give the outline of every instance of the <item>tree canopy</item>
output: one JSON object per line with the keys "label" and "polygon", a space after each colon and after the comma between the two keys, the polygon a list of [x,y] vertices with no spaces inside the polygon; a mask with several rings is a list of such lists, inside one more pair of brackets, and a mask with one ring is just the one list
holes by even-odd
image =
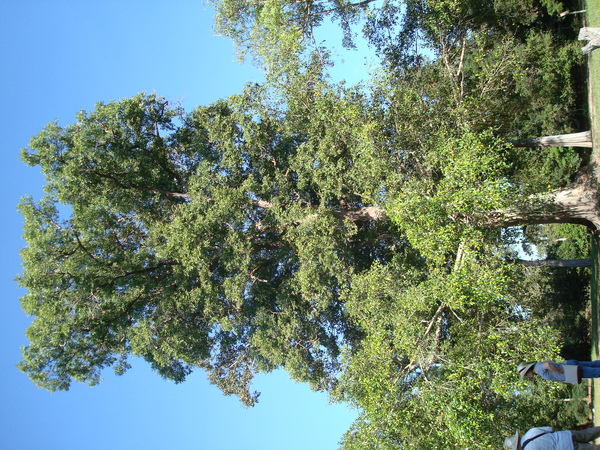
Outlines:
{"label": "tree canopy", "polygon": [[[67,389],[71,378],[96,383],[101,368],[115,364],[122,372],[128,354],[143,356],[164,376],[180,382],[193,367],[204,367],[226,392],[235,392],[251,404],[247,383],[253,372],[285,366],[295,377],[322,389],[331,385],[341,342],[354,342],[358,333],[347,320],[338,293],[357,267],[370,265],[373,258],[390,259],[389,242],[384,235],[390,224],[366,219],[363,199],[375,197],[382,186],[384,162],[393,160],[369,141],[369,119],[362,110],[360,98],[345,98],[332,90],[318,89],[310,117],[291,104],[286,116],[297,117],[293,122],[268,115],[251,97],[260,93],[257,87],[240,96],[186,114],[157,96],[145,95],[97,106],[92,113],[80,113],[75,124],[64,128],[52,123],[36,136],[22,156],[31,165],[40,165],[47,178],[47,196],[37,203],[27,198],[20,207],[26,219],[25,271],[19,282],[30,291],[22,300],[25,311],[37,317],[27,335],[35,343],[37,334],[52,338],[26,348],[23,369],[36,373],[36,382],[51,389]],[[57,202],[70,206],[71,218],[61,219]]]}
{"label": "tree canopy", "polygon": [[[282,367],[295,379],[360,408],[361,416],[342,441],[345,448],[431,448],[451,445],[469,449],[492,445],[514,428],[544,424],[570,426],[586,414],[581,402],[557,402],[553,400],[582,394],[563,386],[544,388],[518,380],[514,368],[521,360],[555,359],[572,336],[544,294],[551,277],[513,263],[517,239],[538,244],[547,233],[537,224],[566,223],[597,228],[596,192],[587,148],[520,148],[510,143],[518,139],[577,131],[583,121],[576,84],[582,62],[571,39],[573,24],[559,18],[560,4],[554,1],[430,1],[424,2],[270,1],[216,1],[218,28],[257,56],[271,76],[264,85],[250,85],[240,94],[188,112],[159,96],[146,94],[96,105],[94,111],[79,113],[72,125],[49,124],[33,138],[21,158],[46,174],[46,195],[41,199],[25,198],[19,207],[25,219],[22,275],[17,280],[28,292],[20,301],[25,312],[34,317],[20,367],[36,384],[51,390],[68,389],[73,380],[96,384],[107,367],[124,374],[131,356],[142,357],[162,376],[180,383],[194,369],[202,369],[225,394],[236,394],[245,405],[253,405],[259,396],[251,387],[252,375]],[[328,81],[326,50],[308,47],[313,30],[327,17],[337,17],[349,40],[352,23],[363,21],[365,36],[382,54],[382,69],[370,82],[354,88]],[[588,256],[580,249],[568,259]]]}

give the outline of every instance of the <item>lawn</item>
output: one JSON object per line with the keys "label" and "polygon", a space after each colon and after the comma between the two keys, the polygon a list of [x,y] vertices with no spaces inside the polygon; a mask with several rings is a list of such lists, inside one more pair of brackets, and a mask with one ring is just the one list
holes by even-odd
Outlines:
{"label": "lawn", "polygon": [[[597,165],[600,161],[600,123],[598,112],[600,105],[600,53],[598,49],[588,56],[588,66],[589,112],[594,145],[593,158]],[[593,265],[591,279],[592,325],[592,334],[591,338],[592,348],[592,359],[600,359],[600,345],[598,337],[599,312],[600,260],[600,239],[596,233],[592,237],[592,251]],[[586,0],[584,3],[586,11],[585,16],[585,25],[589,27],[600,27],[600,3],[596,0]],[[593,385],[593,401],[594,411],[600,411],[600,395],[596,395],[600,390],[600,380],[596,379]],[[595,425],[600,425],[600,418],[594,414]]]}
{"label": "lawn", "polygon": [[[598,117],[597,110],[600,106],[600,57],[599,50],[591,52],[588,58],[589,76],[589,85],[590,95],[589,99],[590,105],[590,114],[594,143],[595,154],[596,158],[600,158],[600,147],[597,145],[600,144],[600,121],[595,119]],[[591,27],[600,27],[600,3],[596,0],[587,0],[585,22],[586,26]],[[582,45],[587,44],[583,40]]]}

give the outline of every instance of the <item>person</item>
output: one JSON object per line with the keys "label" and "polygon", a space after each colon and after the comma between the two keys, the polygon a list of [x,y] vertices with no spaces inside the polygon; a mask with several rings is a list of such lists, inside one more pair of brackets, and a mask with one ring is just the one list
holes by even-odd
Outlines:
{"label": "person", "polygon": [[592,361],[586,361],[568,360],[560,364],[550,361],[527,363],[520,363],[517,369],[521,377],[532,377],[536,374],[549,381],[558,381],[565,382],[565,378],[564,371],[561,364],[576,365],[581,368],[581,378],[600,378],[600,360]]}
{"label": "person", "polygon": [[553,431],[553,427],[537,427],[529,430],[520,439],[518,431],[515,435],[505,438],[504,446],[512,450],[587,450],[600,449],[600,445],[591,444],[588,442],[600,437],[600,427],[593,427],[582,430],[577,430]]}

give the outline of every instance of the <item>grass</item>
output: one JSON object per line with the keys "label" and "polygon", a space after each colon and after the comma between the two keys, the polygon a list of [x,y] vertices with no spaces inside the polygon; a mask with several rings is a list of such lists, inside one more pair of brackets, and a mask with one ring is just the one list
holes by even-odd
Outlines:
{"label": "grass", "polygon": [[[593,163],[599,164],[600,152],[600,122],[598,113],[600,108],[600,54],[598,49],[588,55],[588,68],[589,112],[594,146]],[[592,334],[591,338],[592,350],[592,359],[600,359],[599,324],[599,313],[600,261],[600,239],[596,233],[592,237],[592,254],[593,264],[590,283],[591,288]],[[596,0],[584,0],[585,16],[585,26],[592,27],[600,27],[600,2]],[[600,411],[600,395],[596,395],[600,390],[600,380],[596,379],[593,383],[593,405],[594,411]],[[600,418],[594,414],[594,421],[596,425],[600,425]],[[583,46],[587,42],[581,42]]]}
{"label": "grass", "polygon": [[[588,84],[590,92],[590,115],[595,149],[600,149],[600,120],[597,120],[600,106],[600,56],[598,49],[589,54],[588,60],[589,76]],[[600,27],[600,2],[597,0],[586,0],[586,11],[585,22],[587,27]],[[586,43],[582,41],[582,45]]]}

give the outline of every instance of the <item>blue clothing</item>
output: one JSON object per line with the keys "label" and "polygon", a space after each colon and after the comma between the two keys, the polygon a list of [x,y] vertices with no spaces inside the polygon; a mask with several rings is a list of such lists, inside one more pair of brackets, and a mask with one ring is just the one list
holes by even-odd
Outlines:
{"label": "blue clothing", "polygon": [[522,446],[528,439],[530,439],[536,436],[541,435],[527,444],[524,450],[573,450],[574,448],[571,431],[564,431],[552,432],[552,427],[540,427],[538,428],[532,428],[521,437],[520,442]]}
{"label": "blue clothing", "polygon": [[565,381],[565,377],[564,373],[558,374],[548,369],[543,369],[543,364],[547,363],[551,364],[555,367],[560,369],[560,364],[555,363],[551,361],[542,361],[544,362],[539,362],[535,364],[534,369],[536,373],[546,380],[551,381],[556,381],[563,382]]}
{"label": "blue clothing", "polygon": [[[586,361],[568,360],[561,364],[579,365],[582,370],[582,378],[600,378],[600,360],[594,361]],[[561,365],[550,361],[535,363],[534,369],[541,377],[547,380],[565,382],[565,377],[564,373],[558,374],[550,370],[543,369],[542,365],[545,363],[549,363],[558,368]]]}

